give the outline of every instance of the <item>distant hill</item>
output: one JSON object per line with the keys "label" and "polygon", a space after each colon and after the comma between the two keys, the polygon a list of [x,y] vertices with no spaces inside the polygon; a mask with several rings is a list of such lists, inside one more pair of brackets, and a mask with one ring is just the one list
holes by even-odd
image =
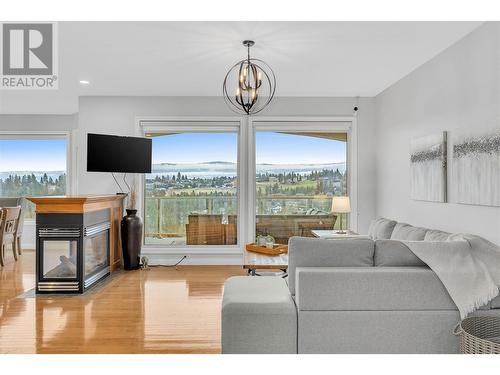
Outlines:
{"label": "distant hill", "polygon": [[330,170],[334,170],[338,169],[342,173],[344,173],[346,168],[344,163],[324,163],[320,164],[256,164],[256,173],[285,173],[294,172],[298,173],[305,174],[309,173],[313,171],[320,171],[325,169]]}
{"label": "distant hill", "polygon": [[[237,169],[236,163],[223,161],[208,161],[210,162],[190,163],[168,163],[152,164],[152,175],[164,175],[181,173],[190,177],[209,178],[216,176],[235,176]],[[306,174],[315,171],[320,171],[324,169],[333,170],[339,169],[340,172],[345,173],[345,163],[294,164],[272,164],[267,163],[256,165],[257,173],[287,173],[292,172]]]}
{"label": "distant hill", "polygon": [[232,165],[237,164],[233,162],[221,161],[211,161],[209,162],[204,162],[199,164],[203,164],[216,165],[218,164],[225,165]]}
{"label": "distant hill", "polygon": [[[170,175],[180,173],[189,177],[210,178],[216,176],[235,176],[237,171],[237,166],[235,162],[219,161],[207,161],[209,162],[191,163],[164,163],[152,164],[152,175]],[[313,171],[320,171],[324,169],[334,170],[339,169],[340,173],[344,173],[346,168],[344,163],[292,164],[274,164],[265,163],[261,164],[257,164],[256,169],[257,173],[272,173],[276,174],[293,172],[303,174],[307,174]],[[66,172],[63,171],[0,171],[0,179],[5,180],[10,175],[16,175],[21,176],[34,174],[38,179],[47,173],[48,177],[55,179]]]}

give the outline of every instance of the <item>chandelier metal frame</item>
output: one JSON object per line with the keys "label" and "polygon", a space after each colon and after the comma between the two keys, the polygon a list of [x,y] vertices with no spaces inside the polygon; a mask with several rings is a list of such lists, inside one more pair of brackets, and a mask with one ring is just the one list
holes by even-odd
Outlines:
{"label": "chandelier metal frame", "polygon": [[[239,61],[230,68],[223,81],[223,94],[225,102],[233,112],[240,114],[242,113],[247,115],[259,113],[268,106],[274,97],[276,88],[276,80],[274,72],[270,66],[262,60],[256,59],[250,57],[250,48],[256,43],[251,40],[246,40],[242,42],[247,49],[247,58]],[[234,72],[238,71],[238,86],[234,95],[229,94],[228,85],[228,80]],[[259,103],[259,90],[264,83],[268,87],[269,95],[264,103]]]}

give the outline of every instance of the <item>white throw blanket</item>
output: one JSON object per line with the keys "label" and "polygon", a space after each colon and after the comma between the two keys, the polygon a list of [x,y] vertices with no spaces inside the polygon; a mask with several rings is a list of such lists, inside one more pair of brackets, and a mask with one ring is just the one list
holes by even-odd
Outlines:
{"label": "white throw blanket", "polygon": [[447,241],[439,242],[413,241],[403,241],[415,255],[428,265],[438,276],[447,290],[450,296],[457,306],[462,319],[497,296],[500,291],[500,247],[478,236],[462,234],[453,234]]}

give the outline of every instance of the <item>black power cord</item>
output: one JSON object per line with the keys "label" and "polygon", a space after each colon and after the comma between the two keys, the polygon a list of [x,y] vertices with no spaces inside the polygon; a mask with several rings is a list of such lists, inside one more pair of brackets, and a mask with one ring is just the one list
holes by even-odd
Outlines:
{"label": "black power cord", "polygon": [[147,257],[143,256],[141,259],[141,269],[148,270],[146,269],[157,267],[175,268],[188,257],[185,254],[177,263],[169,265],[161,265],[163,264],[155,265],[149,265],[149,261]]}

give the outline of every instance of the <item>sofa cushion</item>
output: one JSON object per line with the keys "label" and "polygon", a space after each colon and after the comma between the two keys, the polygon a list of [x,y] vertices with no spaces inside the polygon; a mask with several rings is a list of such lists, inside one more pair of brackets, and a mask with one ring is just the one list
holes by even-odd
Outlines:
{"label": "sofa cushion", "polygon": [[442,241],[446,241],[451,234],[451,233],[446,232],[438,230],[428,230],[425,235],[424,240],[425,241],[435,241],[433,242]]}
{"label": "sofa cushion", "polygon": [[301,237],[291,237],[288,244],[289,264],[288,270],[289,278],[289,287],[292,294],[295,295],[295,271],[297,267],[350,267],[373,266],[374,246],[374,242],[370,239],[337,239],[333,240]]}
{"label": "sofa cushion", "polygon": [[391,220],[380,217],[380,218],[375,219],[370,223],[368,235],[374,240],[381,239],[389,239],[396,224],[396,221]]}
{"label": "sofa cushion", "polygon": [[419,241],[423,241],[424,240],[427,229],[423,228],[415,227],[405,223],[397,223],[395,226],[390,239],[395,240]]}
{"label": "sofa cushion", "polygon": [[295,301],[300,315],[300,311],[362,311],[427,310],[456,310],[457,308],[438,276],[427,267],[297,267],[297,276],[298,283]]}
{"label": "sofa cushion", "polygon": [[402,242],[395,240],[377,240],[375,243],[374,266],[394,266],[398,267],[409,266],[425,266],[425,263],[421,260]]}

